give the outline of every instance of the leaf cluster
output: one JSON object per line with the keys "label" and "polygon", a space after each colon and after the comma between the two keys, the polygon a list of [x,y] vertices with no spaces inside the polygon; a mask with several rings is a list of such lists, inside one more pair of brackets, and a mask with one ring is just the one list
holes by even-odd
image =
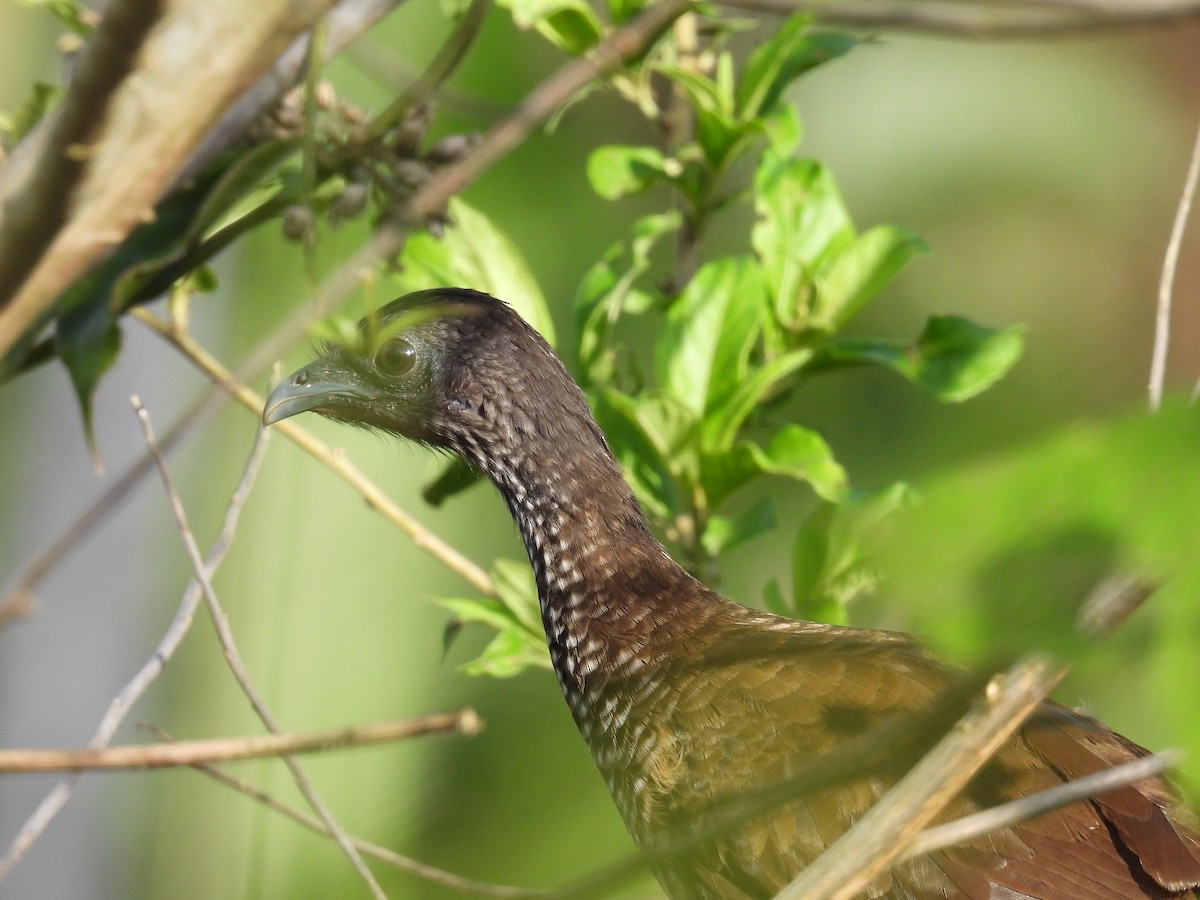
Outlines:
{"label": "leaf cluster", "polygon": [[[813,32],[804,18],[792,19],[755,50],[738,72],[730,51],[714,53],[712,75],[653,54],[638,69],[675,85],[696,125],[693,139],[667,150],[654,146],[602,146],[592,152],[587,169],[593,188],[605,200],[666,186],[674,207],[642,218],[585,273],[574,302],[576,375],[639,500],[675,556],[705,580],[716,580],[720,555],[778,526],[776,503],[765,485],[777,477],[808,485],[815,506],[794,536],[790,591],[771,580],[764,590],[765,603],[777,611],[834,621],[845,620],[845,603],[874,584],[862,551],[862,536],[912,496],[902,484],[871,491],[855,490],[822,435],[776,415],[810,378],[838,369],[874,365],[897,373],[949,403],[965,400],[990,386],[1015,363],[1022,349],[1022,329],[992,329],[956,316],[934,316],[912,340],[849,338],[844,329],[925,245],[912,234],[891,225],[858,231],[826,166],[796,155],[802,128],[784,93],[795,79],[850,50],[855,42],[845,35]],[[441,253],[431,285],[464,276],[485,290],[498,280],[515,284],[519,309],[546,322],[542,299],[513,247],[501,249],[474,214],[450,228],[443,243],[420,246],[405,266],[427,271],[433,246]],[[707,258],[683,284],[660,270],[667,243],[696,242],[713,216],[738,200],[752,204],[756,216],[746,253]],[[495,603],[489,600],[473,618],[459,602],[456,614],[499,627],[507,644],[520,634],[521,616],[513,609],[500,627]],[[471,482],[457,466],[433,484],[426,495],[439,501]],[[538,20],[542,31],[560,28],[564,6]],[[732,183],[740,167],[753,171],[748,191]],[[643,360],[625,338],[630,332],[648,349]],[[488,671],[498,671],[496,643],[486,653]],[[469,252],[451,241],[486,244],[486,252]],[[480,272],[476,256],[491,256],[491,273]],[[513,277],[500,277],[499,258],[506,258]]]}

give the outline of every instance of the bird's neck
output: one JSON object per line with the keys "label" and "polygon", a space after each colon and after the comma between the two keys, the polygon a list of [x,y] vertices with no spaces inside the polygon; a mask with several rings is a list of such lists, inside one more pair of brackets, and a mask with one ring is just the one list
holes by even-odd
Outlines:
{"label": "bird's neck", "polygon": [[656,633],[678,619],[676,598],[691,596],[695,582],[669,555],[649,530],[643,513],[589,414],[587,421],[549,436],[539,429],[516,429],[521,439],[462,447],[463,453],[495,483],[508,505],[526,547],[537,582],[543,620],[554,668],[578,721],[588,718],[587,706],[604,687],[598,681],[628,676],[644,664],[646,650],[655,643]]}

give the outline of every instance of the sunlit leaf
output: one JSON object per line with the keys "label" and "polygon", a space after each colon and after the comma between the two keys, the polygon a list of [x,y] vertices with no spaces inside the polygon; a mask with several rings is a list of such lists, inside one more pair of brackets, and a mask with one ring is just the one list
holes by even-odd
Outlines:
{"label": "sunlit leaf", "polygon": [[784,387],[790,378],[811,359],[812,351],[803,349],[788,352],[774,358],[751,370],[747,378],[739,383],[720,406],[712,408],[704,422],[704,447],[708,450],[718,450],[732,446],[739,432],[751,414],[770,396]]}
{"label": "sunlit leaf", "polygon": [[757,336],[764,303],[757,267],[747,258],[725,257],[706,264],[695,274],[682,295],[671,307],[659,337],[656,358],[658,384],[700,417],[705,415],[712,406],[735,392],[746,376],[749,351]]}
{"label": "sunlit leaf", "polygon": [[594,191],[603,198],[613,200],[644,189],[656,183],[671,180],[667,172],[668,161],[661,152],[653,147],[606,145],[595,149],[588,157],[587,170],[589,181]]}
{"label": "sunlit leaf", "polygon": [[747,541],[766,533],[776,526],[775,504],[768,498],[761,501],[749,510],[737,516],[713,515],[709,517],[702,539],[702,543],[706,552],[715,557]]}
{"label": "sunlit leaf", "polygon": [[879,226],[861,235],[838,256],[827,273],[818,279],[817,300],[813,315],[816,325],[832,331],[844,324],[865,306],[896,274],[914,255],[927,249],[925,243],[905,230],[890,226]]}
{"label": "sunlit leaf", "polygon": [[752,231],[752,246],[762,262],[764,281],[772,297],[779,320],[792,327],[801,328],[807,321],[814,298],[813,276],[827,259],[854,240],[854,228],[832,177],[824,167],[812,160],[795,160],[779,156],[773,149],[767,149],[755,174],[755,209],[758,217]]}
{"label": "sunlit leaf", "polygon": [[746,62],[738,92],[738,113],[744,119],[752,119],[772,110],[778,102],[783,92],[794,80],[815,67],[845,54],[859,42],[853,36],[834,32],[807,33],[811,18],[804,16],[793,16],[782,25],[769,40],[759,46]]}
{"label": "sunlit leaf", "polygon": [[508,0],[505,4],[511,9],[514,22],[521,28],[533,27],[558,46],[572,55],[580,55],[596,43],[603,33],[603,26],[590,6],[583,0]]}
{"label": "sunlit leaf", "polygon": [[846,339],[831,342],[822,349],[812,369],[836,365],[871,364],[891,369],[931,391],[944,401],[958,402],[971,398],[989,387],[1010,370],[1023,352],[1025,328],[1021,325],[1003,329],[993,329],[956,316],[934,316],[929,319],[922,333],[913,345],[884,340]]}

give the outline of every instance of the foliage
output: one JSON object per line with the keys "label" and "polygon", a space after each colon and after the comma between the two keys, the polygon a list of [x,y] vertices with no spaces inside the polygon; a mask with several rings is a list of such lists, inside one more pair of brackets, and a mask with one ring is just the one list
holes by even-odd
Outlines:
{"label": "foliage", "polygon": [[[899,485],[877,492],[852,491],[847,475],[820,434],[794,423],[772,424],[768,411],[800,390],[806,380],[834,367],[874,365],[898,372],[946,402],[962,401],[985,389],[1016,363],[1022,343],[1021,329],[996,330],[953,316],[934,317],[911,343],[845,337],[844,328],[924,246],[916,237],[894,226],[857,231],[826,167],[795,155],[801,125],[783,95],[792,80],[851,49],[852,38],[811,32],[804,18],[792,19],[752,54],[739,74],[728,51],[717,54],[714,76],[651,58],[644,65],[677,86],[696,120],[695,138],[666,151],[650,146],[601,146],[591,153],[587,170],[595,193],[608,200],[665,185],[678,210],[645,216],[585,274],[575,299],[577,375],[637,497],[676,556],[702,578],[715,579],[720,555],[776,527],[776,505],[770,496],[744,507],[738,496],[765,479],[779,477],[809,485],[819,502],[795,538],[790,599],[774,581],[765,588],[766,603],[778,611],[844,622],[847,602],[873,584],[859,542],[868,525],[904,503],[911,491]],[[406,288],[458,282],[482,286],[513,280],[523,314],[546,320],[540,292],[529,290],[528,270],[513,245],[480,234],[492,231],[474,211],[453,219],[443,241],[412,241],[402,261]],[[750,199],[757,214],[747,253],[708,259],[685,281],[659,272],[663,246],[673,238],[682,245],[698,241],[709,219],[745,194],[734,172],[753,165]],[[501,633],[468,671],[510,675],[528,661],[546,662],[540,631],[522,627],[528,597],[512,608],[509,593],[497,601],[453,601],[450,607],[462,621],[485,622]],[[635,319],[639,335],[655,335],[647,362],[628,350],[619,326]],[[559,18],[577,8],[556,5],[535,21],[563,47],[570,45]],[[439,502],[471,481],[455,466],[426,493]],[[491,271],[481,273],[473,246],[485,244]]]}

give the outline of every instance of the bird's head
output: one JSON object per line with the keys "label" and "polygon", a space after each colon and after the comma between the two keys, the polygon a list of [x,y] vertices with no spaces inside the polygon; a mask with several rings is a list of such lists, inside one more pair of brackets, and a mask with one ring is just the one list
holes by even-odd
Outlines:
{"label": "bird's head", "polygon": [[446,288],[404,295],[360,322],[356,341],[327,344],[321,356],[281,382],[269,396],[262,417],[267,425],[306,411],[459,451],[481,465],[485,454],[504,454],[522,446],[522,436],[536,434],[549,438],[589,417],[584,398],[543,339],[506,304],[473,290]]}

